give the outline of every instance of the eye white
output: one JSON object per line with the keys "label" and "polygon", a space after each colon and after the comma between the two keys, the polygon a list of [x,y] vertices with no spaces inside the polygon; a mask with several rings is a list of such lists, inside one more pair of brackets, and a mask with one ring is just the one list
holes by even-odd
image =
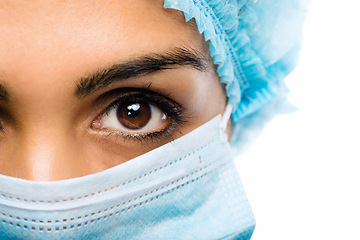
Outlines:
{"label": "eye white", "polygon": [[[137,129],[132,129],[128,128],[125,126],[119,121],[117,112],[120,105],[112,109],[106,114],[103,115],[101,119],[101,128],[109,128],[118,130],[122,132],[129,133],[148,133],[156,131],[161,130],[161,128],[164,123],[168,118],[166,114],[159,108],[153,105],[148,103],[148,104],[150,108],[150,118],[146,125],[144,127]],[[131,109],[136,111],[140,109],[139,108],[137,104],[134,104],[128,107]]]}

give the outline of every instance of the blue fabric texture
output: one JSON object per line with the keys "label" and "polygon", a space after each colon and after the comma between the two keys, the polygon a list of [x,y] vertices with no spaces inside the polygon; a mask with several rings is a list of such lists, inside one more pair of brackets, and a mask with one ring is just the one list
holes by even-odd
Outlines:
{"label": "blue fabric texture", "polygon": [[77,178],[50,182],[37,182],[0,175],[0,240],[83,239],[97,239],[110,240],[114,239],[141,240],[197,240],[226,239],[249,240],[255,227],[254,217],[236,168],[224,130],[229,116],[225,113],[223,119],[219,115],[193,131],[171,142],[124,163],[101,172]]}
{"label": "blue fabric texture", "polygon": [[217,71],[222,81],[226,86],[228,101],[233,107],[232,119],[234,124],[233,145],[241,140],[238,126],[242,119],[256,116],[260,109],[286,90],[283,79],[293,70],[296,64],[301,42],[301,30],[306,11],[307,0],[164,0],[164,7],[178,10],[183,12],[186,20],[195,19],[200,33],[204,34],[205,40],[210,42],[210,53],[218,67]]}

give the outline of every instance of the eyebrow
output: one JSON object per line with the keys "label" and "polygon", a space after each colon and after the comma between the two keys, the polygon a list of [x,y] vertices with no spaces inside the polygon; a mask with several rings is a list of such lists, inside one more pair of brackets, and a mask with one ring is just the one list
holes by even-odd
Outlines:
{"label": "eyebrow", "polygon": [[95,73],[85,77],[83,77],[76,83],[76,97],[83,98],[111,85],[112,83],[138,76],[169,69],[174,69],[183,66],[189,66],[196,70],[204,72],[207,70],[207,66],[210,60],[205,58],[203,54],[198,51],[191,48],[175,48],[164,53],[153,53],[145,55],[124,63],[113,65],[108,68],[99,70]]}

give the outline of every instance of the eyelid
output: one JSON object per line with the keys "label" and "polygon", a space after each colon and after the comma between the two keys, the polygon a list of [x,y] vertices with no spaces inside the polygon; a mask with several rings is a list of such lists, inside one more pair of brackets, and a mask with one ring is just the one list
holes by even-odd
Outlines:
{"label": "eyelid", "polygon": [[113,129],[99,129],[102,131],[106,131],[109,137],[113,135],[120,137],[119,136],[125,139],[137,140],[141,142],[148,139],[154,140],[163,137],[165,137],[172,140],[172,133],[176,131],[180,132],[180,127],[188,123],[188,117],[186,113],[185,108],[169,97],[169,94],[165,96],[159,93],[148,89],[138,88],[123,88],[119,89],[116,89],[107,94],[111,94],[113,99],[116,95],[116,99],[112,101],[100,115],[94,120],[92,125],[101,119],[104,114],[109,114],[109,112],[113,110],[124,100],[145,101],[156,106],[162,110],[170,119],[170,123],[163,129],[158,130],[158,131],[142,133],[127,133],[123,132]]}
{"label": "eyelid", "polygon": [[[163,110],[151,103],[142,102],[144,108],[148,107],[150,111],[146,122],[141,127],[137,128],[132,128],[125,125],[126,121],[122,122],[119,118],[118,112],[120,107],[124,106],[128,106],[127,104],[123,105],[123,101],[115,106],[110,108],[102,117],[102,128],[108,128],[115,129],[121,132],[136,134],[139,133],[146,133],[158,131],[160,129],[166,128],[169,124],[171,120],[168,116]],[[129,102],[124,101],[128,104]],[[131,125],[131,120],[129,118],[130,122]],[[127,113],[129,113],[127,109]],[[137,102],[141,101],[134,101]]]}

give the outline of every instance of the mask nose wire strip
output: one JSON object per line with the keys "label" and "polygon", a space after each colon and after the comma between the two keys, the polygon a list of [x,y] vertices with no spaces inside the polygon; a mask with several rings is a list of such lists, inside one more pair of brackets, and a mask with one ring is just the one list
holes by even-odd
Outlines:
{"label": "mask nose wire strip", "polygon": [[228,104],[226,107],[224,114],[223,114],[221,122],[219,128],[221,136],[221,140],[226,141],[227,139],[226,129],[228,125],[228,123],[231,117],[233,107],[231,106],[233,105]]}

